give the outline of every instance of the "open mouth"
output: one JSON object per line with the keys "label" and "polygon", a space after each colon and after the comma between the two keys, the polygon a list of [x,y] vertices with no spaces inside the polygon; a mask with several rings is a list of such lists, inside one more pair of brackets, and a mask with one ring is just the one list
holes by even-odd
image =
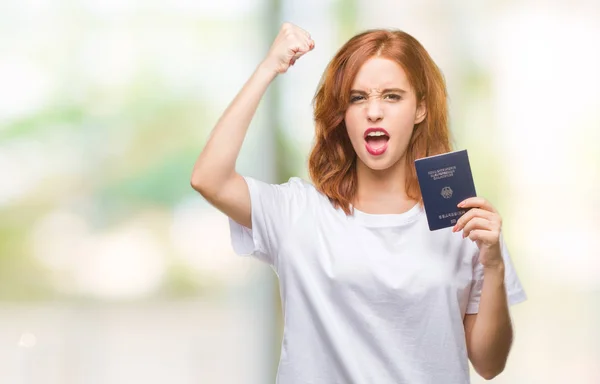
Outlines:
{"label": "open mouth", "polygon": [[389,135],[385,129],[381,128],[370,128],[365,131],[364,137],[367,151],[372,155],[381,155],[386,151],[388,144],[389,139]]}

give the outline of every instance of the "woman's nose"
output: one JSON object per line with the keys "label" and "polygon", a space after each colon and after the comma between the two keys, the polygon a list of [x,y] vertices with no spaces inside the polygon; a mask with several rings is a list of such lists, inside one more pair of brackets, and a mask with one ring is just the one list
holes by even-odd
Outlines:
{"label": "woman's nose", "polygon": [[373,99],[368,102],[367,109],[367,118],[371,121],[377,121],[383,118],[383,110],[379,100],[375,99]]}

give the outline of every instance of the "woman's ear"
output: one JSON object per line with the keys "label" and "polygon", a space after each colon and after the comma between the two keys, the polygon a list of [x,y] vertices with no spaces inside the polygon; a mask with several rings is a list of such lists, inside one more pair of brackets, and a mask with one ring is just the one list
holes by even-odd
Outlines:
{"label": "woman's ear", "polygon": [[426,116],[427,114],[427,110],[425,101],[424,99],[420,101],[416,111],[414,124],[418,124],[422,122]]}

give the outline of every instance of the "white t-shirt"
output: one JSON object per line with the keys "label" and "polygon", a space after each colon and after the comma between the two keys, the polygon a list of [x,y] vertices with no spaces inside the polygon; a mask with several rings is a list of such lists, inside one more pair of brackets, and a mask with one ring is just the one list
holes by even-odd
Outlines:
{"label": "white t-shirt", "polygon": [[[278,384],[402,384],[462,384],[469,383],[469,368],[463,323],[464,314],[477,313],[483,280],[483,271],[478,259],[478,247],[471,240],[462,238],[462,232],[452,233],[451,228],[429,231],[423,208],[417,205],[403,214],[369,214],[356,210],[353,216],[348,216],[340,209],[335,209],[327,197],[316,190],[313,185],[299,178],[292,178],[285,184],[269,184],[245,177],[251,195],[252,217],[252,231],[230,219],[232,245],[237,254],[253,256],[271,265],[279,278],[284,319],[284,332],[277,377]],[[502,251],[506,266],[505,284],[510,305],[526,300],[526,296],[511,263],[505,244],[502,239]]]}

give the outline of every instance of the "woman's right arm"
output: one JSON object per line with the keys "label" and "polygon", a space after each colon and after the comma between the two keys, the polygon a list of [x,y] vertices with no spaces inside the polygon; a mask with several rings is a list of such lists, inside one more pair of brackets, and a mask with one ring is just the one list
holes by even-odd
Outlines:
{"label": "woman's right arm", "polygon": [[210,134],[208,141],[195,163],[191,179],[191,186],[214,206],[235,221],[251,229],[251,205],[248,187],[243,177],[235,171],[235,164],[248,128],[260,101],[269,85],[278,74],[283,73],[300,57],[314,48],[314,43],[307,32],[292,24],[284,23],[265,59],[258,67],[225,111]]}

